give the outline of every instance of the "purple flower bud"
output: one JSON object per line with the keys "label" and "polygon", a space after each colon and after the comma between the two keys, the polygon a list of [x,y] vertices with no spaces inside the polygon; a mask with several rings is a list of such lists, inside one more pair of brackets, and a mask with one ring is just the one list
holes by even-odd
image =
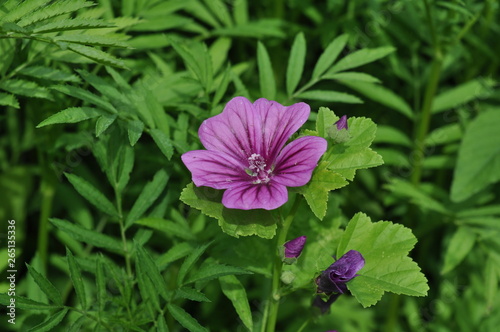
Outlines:
{"label": "purple flower bud", "polygon": [[285,250],[285,258],[298,258],[300,255],[302,251],[306,241],[306,236],[301,236],[297,238],[289,241],[284,244]]}
{"label": "purple flower bud", "polygon": [[347,117],[348,116],[344,115],[335,123],[337,127],[337,130],[348,129]]}
{"label": "purple flower bud", "polygon": [[358,271],[365,265],[365,261],[361,253],[355,250],[351,250],[346,253],[329,267],[315,280],[318,287],[318,293],[343,293],[347,291],[346,283],[356,277]]}

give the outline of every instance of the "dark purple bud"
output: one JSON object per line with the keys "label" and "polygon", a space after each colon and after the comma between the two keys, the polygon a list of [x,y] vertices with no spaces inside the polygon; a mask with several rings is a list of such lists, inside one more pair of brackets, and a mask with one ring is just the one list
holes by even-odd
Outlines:
{"label": "dark purple bud", "polygon": [[318,293],[343,293],[347,291],[346,283],[358,275],[356,273],[365,265],[365,261],[361,253],[355,250],[350,250],[341,257],[325,270],[321,274],[316,280],[316,282],[318,289]]}
{"label": "dark purple bud", "polygon": [[335,123],[337,127],[337,130],[348,129],[347,117],[348,116],[344,115]]}
{"label": "dark purple bud", "polygon": [[306,236],[301,236],[297,238],[289,241],[284,244],[285,252],[285,258],[298,258],[300,255],[302,251],[306,241]]}
{"label": "dark purple bud", "polygon": [[338,293],[336,294],[332,294],[325,302],[319,295],[315,297],[314,301],[313,302],[313,306],[318,307],[320,310],[322,315],[323,314],[327,313],[330,308],[330,307],[337,299],[337,298],[342,294]]}

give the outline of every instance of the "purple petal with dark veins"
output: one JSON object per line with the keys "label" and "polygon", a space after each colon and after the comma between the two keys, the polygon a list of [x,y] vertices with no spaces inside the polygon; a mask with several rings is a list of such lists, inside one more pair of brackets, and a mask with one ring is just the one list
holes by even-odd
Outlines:
{"label": "purple petal with dark veins", "polygon": [[313,136],[305,136],[297,139],[293,141],[284,148],[279,155],[276,161],[276,165],[273,174],[275,174],[272,180],[282,184],[288,187],[296,187],[305,185],[311,180],[312,173],[321,157],[325,152],[327,148],[327,143],[324,138]]}
{"label": "purple petal with dark veins", "polygon": [[229,208],[246,210],[253,209],[263,209],[270,210],[275,209],[284,204],[288,199],[288,195],[287,188],[283,185],[272,181],[266,184],[254,184],[250,183],[227,189],[223,194],[222,203],[225,207]]}

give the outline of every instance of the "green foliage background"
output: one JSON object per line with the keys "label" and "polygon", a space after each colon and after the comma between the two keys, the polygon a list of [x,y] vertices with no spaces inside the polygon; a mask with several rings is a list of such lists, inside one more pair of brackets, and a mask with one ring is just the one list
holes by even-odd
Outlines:
{"label": "green foliage background", "polygon": [[[196,130],[204,119],[219,113],[231,96],[266,97],[287,105],[301,100],[310,104],[313,112],[303,134],[325,136],[339,115],[348,114],[356,141],[337,146],[310,184],[295,191],[306,198],[290,230],[291,235],[309,234],[309,245],[299,263],[288,270],[298,278],[280,305],[277,330],[297,331],[308,321],[307,331],[494,331],[500,324],[498,281],[500,274],[500,92],[498,88],[500,44],[499,1],[416,1],[354,0],[350,1],[144,0],[26,0],[1,0],[0,5],[0,242],[0,271],[6,275],[8,257],[6,243],[7,220],[16,219],[17,314],[15,327],[8,323],[3,311],[0,330],[69,331],[87,330],[182,331],[239,331],[260,329],[271,270],[272,235],[276,224],[236,225],[213,204],[219,193],[201,188],[199,195],[188,184],[191,176],[180,160],[181,153],[201,147]],[[408,251],[428,279],[430,290],[425,298],[382,293],[413,294],[373,280],[384,266],[373,267],[372,276],[358,277],[349,286],[354,296],[341,296],[329,314],[321,316],[310,308],[314,286],[309,280],[332,262],[329,257],[343,254],[361,225],[381,231],[385,223],[370,223],[374,220],[392,220],[407,243],[397,248],[397,259],[413,268]],[[0,303],[8,304],[8,282],[0,279]],[[396,244],[388,238],[373,246],[375,253]],[[369,236],[358,244],[369,255]]]}

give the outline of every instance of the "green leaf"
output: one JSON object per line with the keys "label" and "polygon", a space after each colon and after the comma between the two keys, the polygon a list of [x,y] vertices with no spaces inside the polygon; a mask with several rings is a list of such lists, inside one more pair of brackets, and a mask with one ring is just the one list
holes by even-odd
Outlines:
{"label": "green leaf", "polygon": [[15,6],[6,14],[2,17],[0,17],[0,23],[9,22],[16,22],[24,16],[47,4],[51,0],[32,0],[30,1],[24,1],[19,3]]}
{"label": "green leaf", "polygon": [[33,267],[26,263],[29,273],[37,284],[47,297],[52,302],[57,305],[63,305],[62,297],[58,289],[44,276],[37,271]]}
{"label": "green leaf", "polygon": [[336,73],[328,75],[329,74],[322,75],[321,79],[329,79],[341,81],[352,81],[356,82],[375,83],[380,83],[380,80],[377,78],[368,74],[359,72],[343,72],[339,73]]}
{"label": "green leaf", "polygon": [[352,181],[354,179],[355,171],[359,169],[363,169],[378,166],[384,163],[381,156],[369,148],[375,137],[377,128],[375,124],[372,120],[365,118],[360,118],[352,117],[348,119],[348,132],[351,138],[345,142],[339,143],[329,147],[322,160],[329,162],[327,168],[340,174],[348,180]]}
{"label": "green leaf", "polygon": [[136,243],[136,264],[141,264],[141,269],[147,276],[155,287],[157,292],[167,301],[169,300],[168,292],[165,281],[158,268],[149,253],[140,245]]}
{"label": "green leaf", "polygon": [[99,233],[95,231],[89,230],[65,220],[54,218],[49,218],[50,222],[55,226],[75,239],[95,246],[101,248],[109,249],[114,252],[121,253],[123,252],[123,243],[116,239],[107,235]]}
{"label": "green leaf", "polygon": [[271,211],[260,209],[246,210],[228,209],[223,206],[221,202],[222,196],[222,191],[206,187],[196,187],[191,183],[182,191],[180,199],[186,204],[201,211],[205,215],[218,219],[219,225],[225,233],[235,237],[243,236],[256,235],[263,238],[269,239],[273,238],[276,232],[276,227],[277,218]]}
{"label": "green leaf", "polygon": [[164,132],[159,129],[151,129],[149,133],[162,153],[166,156],[169,161],[172,157],[174,152],[172,143],[170,139]]}
{"label": "green leaf", "polygon": [[99,312],[103,312],[106,303],[108,299],[108,296],[106,292],[106,281],[104,269],[104,264],[102,254],[97,257],[96,262],[96,298]]}
{"label": "green leaf", "polygon": [[276,86],[273,69],[269,55],[265,46],[259,40],[257,50],[257,61],[259,73],[259,77],[261,96],[270,100],[274,100],[276,95]]}
{"label": "green leaf", "polygon": [[167,252],[160,256],[157,260],[157,265],[161,268],[165,267],[169,264],[190,254],[194,248],[193,245],[187,242],[181,242],[176,244],[170,248]]}
{"label": "green leaf", "polygon": [[[110,54],[95,48],[83,45],[75,44],[64,44],[68,49],[74,52],[90,59],[100,64],[112,66],[120,68],[127,69],[125,63],[121,60]],[[62,42],[59,42],[60,47]]]}
{"label": "green leaf", "polygon": [[19,109],[19,103],[14,95],[7,94],[3,93],[0,92],[0,105],[5,106],[10,106]]}
{"label": "green leaf", "polygon": [[84,311],[87,310],[87,301],[83,279],[81,273],[80,268],[75,260],[74,256],[68,248],[66,248],[66,256],[69,269],[70,277],[72,281],[77,297]]}
{"label": "green leaf", "polygon": [[66,177],[73,186],[77,192],[87,200],[93,205],[101,211],[111,216],[115,217],[119,216],[118,212],[112,203],[99,191],[91,184],[85,180],[73,174],[65,173]]}
{"label": "green leaf", "polygon": [[186,284],[193,283],[199,281],[206,281],[218,278],[223,276],[232,275],[251,274],[253,273],[244,269],[237,267],[220,264],[208,263],[210,264],[205,264],[189,278],[183,283]]}
{"label": "green leaf", "polygon": [[139,196],[132,207],[125,221],[125,228],[129,227],[146,212],[146,211],[155,201],[163,191],[165,188],[169,179],[168,175],[164,169],[159,169],[161,170],[157,171],[152,180],[145,185]]}
{"label": "green leaf", "polygon": [[134,224],[144,226],[160,231],[164,233],[169,237],[175,236],[182,239],[187,240],[194,240],[195,238],[194,234],[192,233],[187,225],[184,225],[160,218],[149,217],[137,220]]}
{"label": "green leaf", "polygon": [[444,262],[443,266],[441,270],[441,274],[445,274],[451,271],[463,261],[466,256],[470,253],[473,248],[476,241],[477,234],[470,228],[465,226],[459,226],[452,236],[450,241],[447,247],[444,257]]}
{"label": "green leaf", "polygon": [[434,98],[432,106],[432,112],[436,113],[457,107],[458,106],[478,98],[482,98],[483,99],[489,95],[493,89],[494,83],[492,80],[476,79],[467,82],[441,93]]}
{"label": "green leaf", "polygon": [[218,278],[220,283],[222,291],[227,298],[231,301],[239,317],[243,323],[249,331],[253,331],[253,326],[252,315],[247,296],[246,291],[244,287],[238,279],[233,275],[229,275]]}
{"label": "green leaf", "polygon": [[298,192],[304,196],[310,208],[318,219],[322,220],[326,214],[328,201],[329,191],[341,188],[348,184],[347,180],[341,175],[326,168],[329,163],[321,162],[315,170],[309,183],[302,187],[298,188]]}
{"label": "green leaf", "polygon": [[311,90],[309,91],[303,92],[297,95],[296,97],[304,99],[309,99],[330,102],[355,103],[363,103],[363,101],[357,97],[353,95],[347,93],[334,91],[322,90]]}
{"label": "green leaf", "polygon": [[114,123],[118,116],[117,114],[111,114],[105,113],[97,119],[95,133],[96,137],[98,137],[109,128],[110,125]]}
{"label": "green leaf", "polygon": [[405,100],[392,91],[382,86],[376,84],[359,81],[348,81],[340,80],[340,84],[341,83],[371,99],[397,111],[404,115],[410,119],[414,118],[413,117],[413,112],[409,105],[407,104]]}
{"label": "green leaf", "polygon": [[371,222],[369,217],[359,212],[350,221],[342,237],[337,250],[337,258],[341,256],[350,250],[357,250],[362,254],[365,260],[365,266],[358,272],[359,276],[355,278],[347,284],[349,289],[359,302],[365,307],[373,305],[380,300],[384,292],[390,292],[413,296],[426,296],[428,289],[427,280],[420,270],[419,266],[407,255],[417,241],[410,229],[398,224],[394,224],[387,221]]}
{"label": "green leaf", "polygon": [[111,113],[118,113],[114,106],[107,101],[96,95],[88,91],[78,87],[66,85],[59,85],[57,86],[53,86],[52,89],[82,100],[99,107]]}
{"label": "green leaf", "polygon": [[39,98],[51,100],[53,99],[49,91],[44,87],[38,85],[37,83],[30,81],[18,79],[10,79],[8,80],[0,81],[0,88],[6,91],[16,95],[20,95],[33,98]]}
{"label": "green leaf", "polygon": [[453,178],[451,189],[451,199],[455,202],[461,202],[484,188],[488,185],[496,182],[500,180],[500,135],[498,135],[498,128],[500,128],[500,108],[491,108],[479,114],[475,119],[471,121],[467,128],[459,149],[457,162]]}
{"label": "green leaf", "polygon": [[21,19],[18,24],[23,27],[55,17],[65,14],[74,12],[80,9],[88,7],[94,6],[94,3],[88,1],[78,0],[73,0],[71,1],[60,1],[54,2],[37,10],[32,12]]}
{"label": "green leaf", "polygon": [[15,296],[11,297],[5,293],[0,293],[0,303],[6,306],[11,303],[11,298],[15,300],[16,308],[24,310],[43,310],[62,309],[64,306],[56,305],[52,305],[39,302],[23,297],[19,296]]}
{"label": "green leaf", "polygon": [[92,86],[104,96],[112,100],[122,103],[127,98],[123,94],[118,91],[114,84],[110,84],[110,82],[96,75],[90,73],[84,70],[77,70],[80,76],[88,83]]}
{"label": "green leaf", "polygon": [[49,117],[38,124],[36,128],[40,128],[48,125],[70,123],[75,123],[107,114],[101,110],[93,108],[87,107],[72,107],[61,111]]}
{"label": "green leaf", "polygon": [[411,139],[404,133],[400,130],[394,127],[387,125],[377,125],[377,134],[374,140],[374,143],[389,143],[393,145],[399,145],[411,148],[412,144]]}
{"label": "green leaf", "polygon": [[79,44],[92,46],[111,47],[129,48],[129,45],[123,41],[123,37],[114,36],[114,37],[94,35],[76,34],[65,34],[58,36],[54,37],[53,40],[57,42],[63,42]]}
{"label": "green leaf", "polygon": [[389,190],[395,194],[409,199],[412,203],[417,205],[424,209],[427,209],[438,212],[445,215],[449,215],[450,211],[440,202],[431,197],[428,193],[424,192],[421,188],[417,187],[408,181],[396,178],[392,178],[389,182],[385,187]]}
{"label": "green leaf", "polygon": [[327,47],[323,53],[320,56],[313,70],[312,79],[316,79],[326,71],[334,62],[346,44],[349,36],[347,34],[343,34],[334,39]]}
{"label": "green leaf", "polygon": [[183,327],[192,332],[208,332],[208,330],[199,324],[198,321],[194,318],[182,308],[168,302],[167,306],[168,310],[174,319],[180,323]]}
{"label": "green leaf", "polygon": [[288,62],[287,70],[286,75],[286,87],[287,95],[291,96],[295,90],[302,76],[303,71],[305,62],[306,50],[306,41],[303,33],[301,32],[296,36],[293,44],[291,50]]}
{"label": "green leaf", "polygon": [[396,50],[394,47],[387,46],[371,49],[362,49],[349,54],[337,62],[327,73],[330,74],[361,66],[368,63],[375,61],[388,55]]}
{"label": "green leaf", "polygon": [[45,33],[61,31],[78,30],[83,30],[101,28],[106,28],[113,27],[113,24],[107,23],[101,20],[83,19],[66,19],[52,22],[39,26],[32,31],[35,33]]}
{"label": "green leaf", "polygon": [[48,319],[43,322],[40,324],[28,330],[28,332],[43,332],[52,330],[55,327],[59,325],[66,315],[69,309],[68,308],[64,308],[64,309],[54,314],[51,314]]}
{"label": "green leaf", "polygon": [[316,120],[316,130],[318,134],[319,137],[327,138],[328,136],[328,131],[339,119],[339,117],[335,115],[332,111],[325,107],[320,107],[318,113]]}
{"label": "green leaf", "polygon": [[41,66],[29,66],[31,67],[26,67],[20,70],[19,73],[20,74],[41,79],[59,82],[72,82],[77,83],[81,81],[76,75],[60,70],[53,68]]}
{"label": "green leaf", "polygon": [[182,286],[184,279],[189,271],[194,265],[205,251],[211,244],[211,242],[200,246],[191,251],[191,253],[184,261],[179,270],[177,277],[177,284]]}
{"label": "green leaf", "polygon": [[178,289],[177,289],[175,293],[178,298],[188,299],[192,301],[203,302],[212,302],[203,293],[199,291],[194,288],[188,287],[182,287]]}
{"label": "green leaf", "polygon": [[144,124],[142,121],[138,120],[134,120],[127,123],[127,130],[129,141],[131,146],[135,145],[142,135],[144,128]]}

